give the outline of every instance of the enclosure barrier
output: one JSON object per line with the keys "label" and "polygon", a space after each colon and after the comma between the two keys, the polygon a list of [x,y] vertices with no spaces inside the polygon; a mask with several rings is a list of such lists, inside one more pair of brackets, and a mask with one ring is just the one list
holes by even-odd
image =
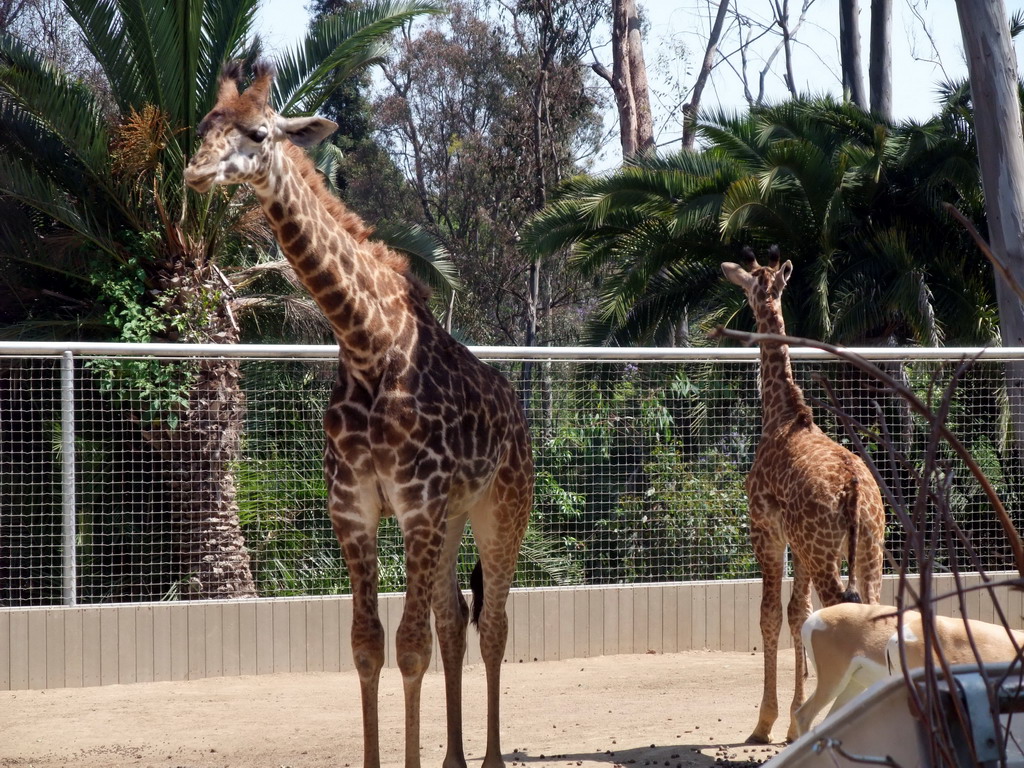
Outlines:
{"label": "enclosure barrier", "polygon": [[[327,517],[322,468],[322,413],[333,382],[337,347],[282,345],[148,345],[20,342],[0,344],[0,606],[88,605],[220,597],[330,596],[348,592],[347,576]],[[756,348],[623,349],[477,347],[475,354],[503,370],[518,387],[530,422],[537,472],[535,509],[514,585],[523,587],[653,584],[757,577],[757,569],[749,547],[744,483],[760,430]],[[1024,360],[1024,349],[881,349],[857,349],[926,399],[939,400],[942,388],[958,377],[948,421],[992,481],[1015,520],[1020,517],[1024,462],[1010,439],[1014,411],[1004,382],[1006,362]],[[887,437],[916,462],[926,444],[927,426],[884,386],[818,350],[793,349],[794,370],[823,428],[842,441],[850,442],[828,409],[826,382],[845,411]],[[953,505],[965,536],[986,570],[1012,567],[1004,537],[974,479],[951,456],[946,458]],[[385,519],[380,534],[381,592],[398,592],[404,587],[404,558],[397,524]],[[867,444],[886,483],[907,500],[916,492],[912,467],[895,465],[870,438]],[[937,566],[966,563],[957,546],[938,554]],[[468,536],[459,566],[465,579],[476,557]],[[899,552],[902,533],[890,524],[888,545]],[[975,360],[967,371],[956,374],[964,358]]]}
{"label": "enclosure barrier", "polygon": [[[282,673],[335,672],[353,669],[350,645],[351,597],[323,597],[110,605],[101,607],[7,609],[0,612],[0,690],[44,689]],[[760,580],[731,580],[643,586],[513,589],[506,607],[510,623],[504,663],[562,660],[617,654],[673,653],[691,650],[756,652],[761,649],[757,615],[761,589]],[[1013,628],[1024,629],[1022,592],[996,586],[994,603],[985,589],[965,592],[965,612],[972,618],[997,622],[996,602]],[[379,609],[387,640],[386,667],[396,668],[394,640],[403,605],[402,595],[382,595]],[[936,605],[942,615],[961,616],[960,603],[950,595]],[[465,662],[480,663],[477,635],[471,630]],[[955,593],[952,577],[942,575],[933,580],[938,593]],[[881,601],[892,603],[896,590],[896,578],[885,577]],[[436,638],[432,656],[433,671],[441,671]],[[966,577],[963,587],[980,586],[980,577]],[[792,648],[787,631],[783,630],[780,648]],[[788,599],[790,582],[784,583],[784,599]]]}
{"label": "enclosure barrier", "polygon": [[[325,511],[321,416],[333,382],[337,349],[329,346],[147,345],[24,342],[0,344],[0,688],[33,688],[347,667],[348,580]],[[694,648],[753,650],[760,642],[756,619],[761,586],[749,545],[743,484],[760,431],[756,349],[477,348],[475,354],[504,371],[517,386],[531,426],[537,476],[535,508],[508,609],[511,625],[507,662]],[[1020,523],[1024,462],[1010,437],[1022,404],[1009,402],[1006,363],[1024,361],[1024,349],[883,349],[856,350],[932,403],[955,381],[947,422],[996,486],[1014,522]],[[842,442],[849,439],[826,405],[830,397],[876,434],[866,444],[884,482],[898,498],[913,499],[916,465],[927,443],[928,426],[886,387],[817,350],[793,349],[794,370],[823,428]],[[1012,566],[1006,541],[974,479],[952,455],[939,457],[962,538],[936,551],[935,570],[1002,572]],[[404,587],[404,562],[398,528],[386,519],[380,535],[381,592],[398,593]],[[1021,626],[1020,592],[998,596],[1012,626]],[[401,613],[401,596],[385,593],[380,604],[388,629]],[[986,618],[993,608],[974,592],[965,604],[972,618]],[[898,559],[902,548],[902,530],[890,521],[886,542]],[[468,536],[460,562],[463,584],[476,556]],[[877,434],[910,458],[903,466],[890,460]],[[947,598],[946,613],[960,610]]]}

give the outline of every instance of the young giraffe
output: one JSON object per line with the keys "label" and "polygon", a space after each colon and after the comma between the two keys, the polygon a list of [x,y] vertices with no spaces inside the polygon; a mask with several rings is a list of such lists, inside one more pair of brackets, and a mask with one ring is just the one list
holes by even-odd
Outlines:
{"label": "young giraffe", "polygon": [[456,558],[467,519],[471,524],[481,560],[474,575],[474,620],[478,622],[487,682],[487,741],[484,768],[504,765],[499,742],[499,674],[507,637],[505,605],[533,500],[533,465],[526,420],[510,383],[446,333],[430,313],[425,289],[408,273],[404,258],[368,238],[370,230],[329,193],[303,150],[331,134],[338,126],[325,118],[282,118],[268,104],[274,71],[258,63],[251,87],[240,92],[241,67],[230,64],[222,74],[216,104],[198,126],[202,144],[185,171],[186,182],[201,194],[216,185],[247,183],[253,188],[288,260],[331,324],[340,347],[338,378],[323,419],[326,433],[325,469],[330,517],[349,571],[353,593],[352,649],[361,684],[365,767],[379,767],[378,682],[384,659],[384,635],[377,608],[377,528],[382,517],[395,515],[403,533],[408,579],[405,608],[396,636],[396,654],[405,690],[405,766],[419,767],[419,701],[422,678],[431,657],[430,613],[433,609],[445,675],[448,743],[444,768],[466,766],[462,743],[461,676],[469,611],[456,579]]}
{"label": "young giraffe", "polygon": [[[764,687],[758,723],[747,741],[768,743],[777,715],[777,651],[782,622],[781,595],[785,547],[789,544],[793,563],[793,587],[787,613],[796,656],[796,681],[791,716],[802,703],[805,672],[800,630],[811,609],[810,590],[812,583],[823,605],[860,600],[858,586],[871,604],[879,602],[884,532],[884,508],[876,482],[861,459],[829,438],[818,428],[793,377],[787,345],[761,343],[762,433],[751,470],[746,479],[752,546],[762,572],[763,590],[760,615],[764,660]],[[743,290],[756,318],[758,333],[785,334],[780,297],[793,270],[790,260],[780,266],[779,248],[772,246],[769,266],[758,265],[751,249],[744,249],[745,267],[730,262],[722,265],[726,277]],[[840,565],[848,546],[850,569],[849,590],[843,591]],[[797,737],[795,721],[791,721],[787,741]]]}

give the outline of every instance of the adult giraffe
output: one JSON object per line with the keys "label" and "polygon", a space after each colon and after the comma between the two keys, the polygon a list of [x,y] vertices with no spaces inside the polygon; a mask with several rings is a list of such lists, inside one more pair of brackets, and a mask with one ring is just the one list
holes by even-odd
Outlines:
{"label": "adult giraffe", "polygon": [[[764,661],[764,687],[758,722],[748,741],[763,743],[771,741],[771,729],[778,715],[777,688],[777,650],[782,623],[781,594],[785,549],[788,543],[793,559],[793,589],[787,612],[796,655],[796,680],[790,718],[803,702],[804,660],[800,630],[811,611],[810,590],[812,583],[823,606],[861,599],[858,586],[869,603],[878,603],[880,595],[885,511],[877,484],[862,460],[824,434],[816,424],[793,374],[787,345],[775,343],[761,343],[762,432],[746,482],[752,546],[762,572],[763,589],[760,616]],[[768,265],[760,266],[749,248],[744,249],[744,266],[727,262],[722,265],[726,278],[742,289],[755,316],[758,333],[785,334],[781,297],[793,269],[790,260],[780,265],[779,248],[772,246]],[[849,551],[849,590],[843,589],[839,564]],[[787,741],[797,737],[796,719],[791,719]]]}
{"label": "adult giraffe", "polygon": [[246,183],[253,188],[289,262],[331,324],[340,347],[338,378],[323,419],[326,433],[325,469],[330,517],[350,574],[353,597],[352,649],[361,684],[364,731],[364,766],[379,767],[378,682],[384,659],[384,636],[377,610],[377,530],[381,517],[395,514],[403,534],[407,568],[406,606],[396,636],[397,661],[404,680],[406,729],[405,765],[419,767],[419,701],[422,679],[431,655],[430,612],[433,608],[446,681],[448,744],[444,768],[466,766],[462,743],[461,676],[469,611],[456,579],[456,557],[468,518],[481,555],[474,578],[474,621],[478,621],[487,681],[487,741],[484,768],[503,766],[499,737],[499,674],[507,637],[505,604],[532,503],[533,467],[527,427],[520,403],[508,382],[445,332],[428,309],[426,291],[409,273],[405,259],[369,237],[371,230],[328,191],[301,147],[314,145],[336,130],[336,123],[319,117],[283,118],[268,103],[274,73],[268,64],[257,64],[251,86],[240,91],[241,67],[230,64],[222,74],[215,106],[198,126],[202,144],[185,171],[186,182],[201,194],[216,185]]}

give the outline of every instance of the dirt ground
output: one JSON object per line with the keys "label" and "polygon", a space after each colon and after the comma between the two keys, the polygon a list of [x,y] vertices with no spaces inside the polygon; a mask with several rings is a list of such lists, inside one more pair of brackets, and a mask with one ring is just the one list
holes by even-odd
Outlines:
{"label": "dirt ground", "polygon": [[[360,766],[362,744],[358,681],[354,672],[335,674],[289,674],[42,691],[0,692],[0,766],[106,768],[112,766],[156,766],[175,768]],[[507,765],[534,768],[573,766],[665,766],[681,768],[764,761],[782,748],[743,745],[756,720],[761,684],[761,654],[698,651],[671,654],[615,656],[564,661],[506,665],[503,669],[502,745]],[[380,683],[382,766],[402,766],[403,723],[401,681],[398,671],[385,669]],[[439,766],[444,756],[444,700],[442,675],[430,672],[424,682],[421,749],[424,767]],[[482,665],[467,667],[463,683],[466,755],[471,767],[482,761],[485,735],[484,671]],[[792,655],[781,655],[782,711],[791,692]],[[781,739],[789,722],[783,719],[775,726],[775,736]]]}

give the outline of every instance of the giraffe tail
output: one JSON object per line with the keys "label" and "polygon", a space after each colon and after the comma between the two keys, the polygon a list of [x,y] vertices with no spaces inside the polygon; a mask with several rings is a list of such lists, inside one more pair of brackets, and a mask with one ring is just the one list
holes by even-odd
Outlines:
{"label": "giraffe tail", "polygon": [[862,600],[857,589],[856,578],[856,572],[858,536],[859,478],[852,477],[843,501],[848,525],[848,558],[849,578],[848,587],[841,597],[841,602],[852,603],[861,603]]}
{"label": "giraffe tail", "polygon": [[484,598],[483,583],[483,571],[481,562],[478,558],[471,576],[470,583],[472,593],[471,616],[471,620],[474,626],[478,625],[479,620],[483,607]]}

